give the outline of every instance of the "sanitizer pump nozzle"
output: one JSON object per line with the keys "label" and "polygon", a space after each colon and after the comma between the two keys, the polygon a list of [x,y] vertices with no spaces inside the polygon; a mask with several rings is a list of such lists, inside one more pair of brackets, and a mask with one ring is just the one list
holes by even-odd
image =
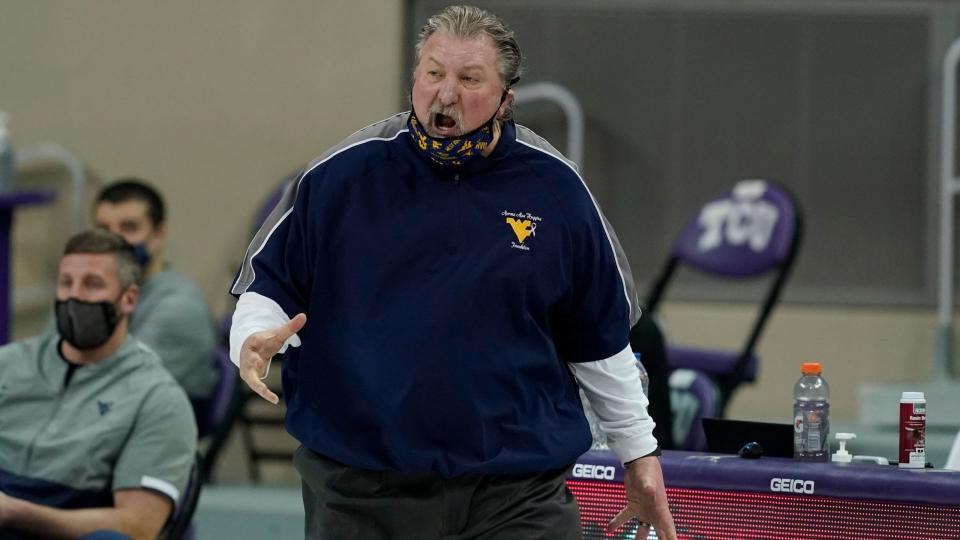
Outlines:
{"label": "sanitizer pump nozzle", "polygon": [[846,443],[851,439],[856,438],[856,435],[852,433],[836,433],[835,437],[839,445],[839,449],[832,456],[832,461],[842,463],[850,463],[853,457],[846,449]]}

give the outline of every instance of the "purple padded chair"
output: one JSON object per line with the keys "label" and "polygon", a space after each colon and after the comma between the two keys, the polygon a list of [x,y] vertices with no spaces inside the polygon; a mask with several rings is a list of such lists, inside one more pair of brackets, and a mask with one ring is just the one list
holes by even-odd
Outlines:
{"label": "purple padded chair", "polygon": [[212,434],[226,417],[237,381],[237,370],[230,360],[228,350],[223,346],[217,346],[214,351],[214,362],[217,374],[217,381],[210,396],[202,400],[194,400],[194,406],[198,429],[198,437],[203,438]]}
{"label": "purple padded chair", "polygon": [[204,401],[204,407],[198,411],[198,421],[199,437],[208,437],[210,441],[200,461],[199,474],[202,482],[208,482],[217,458],[228,438],[237,417],[236,409],[240,398],[238,370],[229,357],[229,352],[225,346],[218,346],[215,350],[215,361],[218,375],[218,379],[211,397]]}
{"label": "purple padded chair", "polygon": [[646,301],[646,310],[655,311],[676,271],[683,265],[720,278],[741,280],[759,278],[772,273],[775,277],[759,309],[758,316],[742,348],[738,351],[708,349],[667,345],[668,363],[671,369],[691,369],[704,373],[716,382],[719,391],[716,413],[722,417],[734,391],[741,383],[755,381],[759,362],[754,351],[759,337],[780,294],[795,260],[802,234],[801,213],[793,197],[782,185],[766,180],[744,180],[737,183],[727,194],[704,205],[675,241],[671,254]]}
{"label": "purple padded chair", "polygon": [[158,540],[194,540],[194,531],[192,525],[192,519],[197,507],[200,495],[202,483],[200,467],[201,467],[201,457],[197,454],[190,472],[187,485],[171,515],[168,521],[158,536]]}
{"label": "purple padded chair", "polygon": [[718,394],[717,384],[702,372],[686,369],[677,369],[671,372],[668,382],[673,416],[672,435],[676,450],[702,451],[707,449],[706,438],[701,419],[717,416]]}

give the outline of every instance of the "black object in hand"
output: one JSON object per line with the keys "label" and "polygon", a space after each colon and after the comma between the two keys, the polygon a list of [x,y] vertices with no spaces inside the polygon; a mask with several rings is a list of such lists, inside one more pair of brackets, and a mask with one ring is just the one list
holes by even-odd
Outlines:
{"label": "black object in hand", "polygon": [[763,454],[763,447],[759,443],[755,442],[748,442],[738,451],[738,455],[743,458],[751,459],[755,459],[760,458]]}

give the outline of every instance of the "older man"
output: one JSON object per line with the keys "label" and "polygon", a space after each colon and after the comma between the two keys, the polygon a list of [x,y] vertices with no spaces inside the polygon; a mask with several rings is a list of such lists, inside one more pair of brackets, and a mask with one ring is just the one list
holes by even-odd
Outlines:
{"label": "older man", "polygon": [[535,133],[511,121],[512,86],[520,77],[521,55],[513,33],[493,14],[468,6],[451,6],[430,18],[420,33],[413,76],[412,109],[360,130],[310,164],[253,240],[232,293],[240,295],[231,336],[231,352],[247,385],[274,404],[278,398],[260,381],[272,356],[288,344],[283,373],[288,429],[302,444],[293,461],[302,475],[308,538],[580,538],[577,506],[564,481],[570,466],[591,444],[590,431],[579,400],[577,382],[586,391],[615,452],[626,465],[627,508],[611,522],[612,530],[635,515],[666,539],[675,538],[652,429],[628,341],[629,327],[639,317],[630,271],[619,244],[574,166]]}
{"label": "older man", "polygon": [[135,538],[155,538],[170,515],[186,485],[195,454],[196,428],[188,399],[152,351],[128,334],[129,318],[137,304],[140,269],[132,249],[121,237],[96,229],[76,235],[68,241],[60,263],[55,308],[58,331],[0,347],[0,538],[74,538],[105,528]]}

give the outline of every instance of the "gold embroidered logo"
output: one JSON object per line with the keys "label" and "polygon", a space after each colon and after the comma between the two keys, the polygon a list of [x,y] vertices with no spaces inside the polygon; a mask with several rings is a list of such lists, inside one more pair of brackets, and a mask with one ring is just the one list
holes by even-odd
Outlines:
{"label": "gold embroidered logo", "polygon": [[511,242],[511,248],[529,251],[530,247],[525,243],[529,237],[535,237],[538,223],[542,220],[539,216],[535,216],[527,212],[516,212],[504,211],[500,214],[505,218],[505,223],[509,225],[517,240]]}
{"label": "gold embroidered logo", "polygon": [[520,244],[523,244],[527,237],[532,235],[535,236],[536,224],[528,220],[519,220],[509,217],[505,220],[512,228]]}

